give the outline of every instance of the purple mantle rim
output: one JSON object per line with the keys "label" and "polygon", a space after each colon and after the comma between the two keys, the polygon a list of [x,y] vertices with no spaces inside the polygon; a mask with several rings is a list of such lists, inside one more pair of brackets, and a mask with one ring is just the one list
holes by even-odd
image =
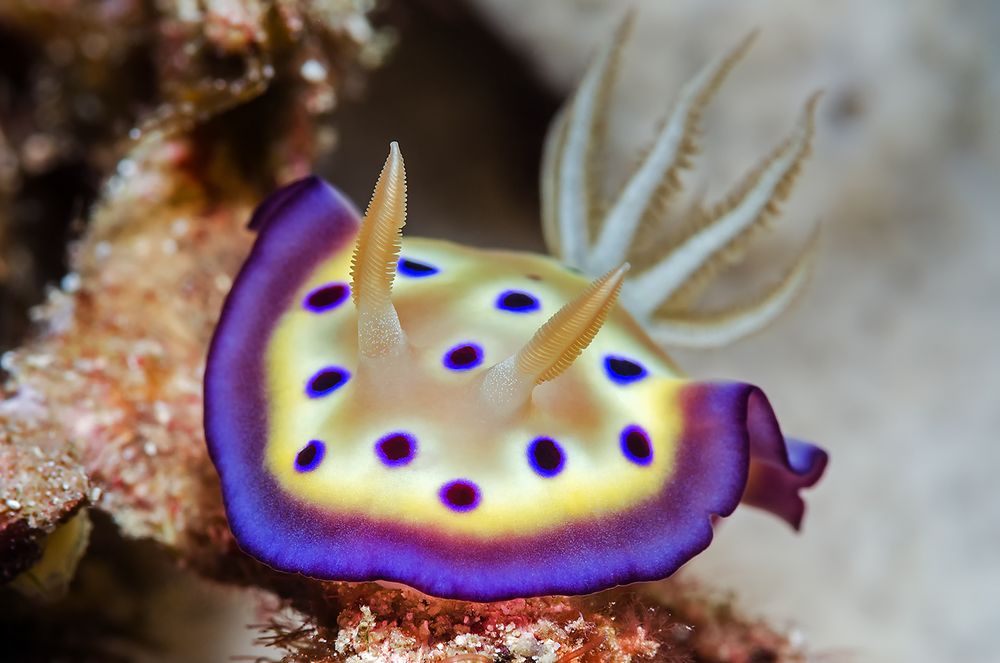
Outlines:
{"label": "purple mantle rim", "polygon": [[[247,553],[276,569],[316,578],[347,581],[385,580],[403,583],[436,597],[488,601],[539,595],[591,593],[617,585],[666,578],[712,542],[712,517],[730,515],[747,488],[752,451],[764,450],[767,466],[782,476],[793,475],[794,502],[798,488],[815,482],[825,465],[826,453],[803,443],[790,456],[766,397],[758,388],[742,383],[691,383],[682,396],[685,423],[672,478],[656,496],[622,512],[529,535],[485,541],[350,513],[333,513],[305,503],[286,493],[264,467],[263,456],[268,430],[263,356],[274,325],[306,278],[323,259],[355,239],[360,216],[348,200],[320,179],[312,176],[281,189],[259,207],[251,224],[260,234],[227,299],[210,349],[205,378],[205,424],[210,456],[220,475],[227,516],[238,543]],[[791,499],[787,494],[776,502],[785,504]]]}

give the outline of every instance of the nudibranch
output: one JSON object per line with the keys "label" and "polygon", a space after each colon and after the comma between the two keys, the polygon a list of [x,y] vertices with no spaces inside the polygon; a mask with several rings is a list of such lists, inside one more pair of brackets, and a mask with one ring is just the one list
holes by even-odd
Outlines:
{"label": "nudibranch", "polygon": [[[276,569],[323,579],[399,582],[434,596],[482,601],[550,594],[584,594],[621,584],[667,577],[710,543],[714,517],[729,515],[741,500],[771,511],[797,528],[805,508],[798,491],[817,482],[827,455],[813,445],[783,437],[764,393],[747,383],[687,381],[633,313],[616,302],[636,282],[631,300],[648,310],[657,308],[640,295],[656,264],[633,277],[625,256],[587,255],[586,209],[578,206],[582,183],[572,181],[574,141],[593,130],[594,117],[580,121],[580,108],[602,83],[590,76],[555,129],[553,179],[548,186],[547,233],[571,259],[460,246],[446,241],[401,237],[407,209],[403,158],[394,142],[363,219],[339,191],[315,176],[297,181],[272,194],[256,211],[250,223],[258,238],[228,297],[209,353],[205,382],[206,431],[211,457],[219,473],[230,527],[243,550]],[[760,176],[773,191],[750,185],[745,195],[768,208],[793,164],[782,154]],[[783,148],[802,156],[801,140]],[[605,241],[627,248],[618,236]]]}

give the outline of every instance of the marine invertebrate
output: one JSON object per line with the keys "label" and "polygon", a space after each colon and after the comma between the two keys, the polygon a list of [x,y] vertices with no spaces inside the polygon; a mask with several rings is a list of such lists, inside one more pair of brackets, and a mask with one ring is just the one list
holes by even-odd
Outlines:
{"label": "marine invertebrate", "polygon": [[711,542],[711,516],[729,514],[743,498],[798,525],[804,508],[797,491],[819,479],[826,455],[813,445],[783,438],[763,392],[748,384],[688,382],[627,311],[614,307],[629,265],[616,266],[592,282],[546,256],[465,248],[444,241],[400,238],[407,215],[404,159],[394,142],[363,221],[341,194],[315,176],[277,191],[257,209],[250,224],[259,237],[227,300],[210,352],[206,374],[206,431],[211,455],[220,474],[230,523],[243,549],[275,567],[327,579],[399,581],[436,596],[480,600],[547,594],[583,594],[621,583],[666,577]]}

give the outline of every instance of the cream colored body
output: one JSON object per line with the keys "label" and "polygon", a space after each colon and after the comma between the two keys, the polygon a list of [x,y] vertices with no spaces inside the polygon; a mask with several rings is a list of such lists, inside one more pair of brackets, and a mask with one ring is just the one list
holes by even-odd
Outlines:
{"label": "cream colored body", "polygon": [[[536,387],[522,407],[500,419],[491,404],[480,399],[480,383],[491,366],[516,353],[553,312],[587,288],[588,282],[546,256],[478,250],[438,240],[410,239],[403,242],[403,256],[440,267],[440,273],[430,278],[397,278],[391,298],[407,338],[405,360],[359,361],[356,310],[348,305],[320,317],[302,308],[288,312],[275,332],[268,355],[271,401],[268,465],[287,491],[331,510],[358,512],[487,537],[550,527],[620,509],[642,500],[664,483],[680,418],[666,416],[680,383],[678,370],[623,309],[614,309],[586,352],[560,376]],[[544,479],[534,472],[524,457],[527,443],[542,434],[557,438],[566,450],[567,466],[559,476]],[[378,438],[397,429],[412,432],[420,443],[417,457],[405,467],[384,468],[371,449]],[[444,482],[465,477],[478,483],[485,497],[476,512],[455,514],[441,504],[436,492]],[[657,452],[651,467],[640,467],[623,460],[618,443],[619,430],[632,422],[647,428]],[[316,367],[331,364],[351,370],[353,379],[329,398],[310,400],[303,397],[303,386]],[[616,385],[606,377],[601,357],[625,354],[645,365],[652,377],[634,385]],[[483,346],[485,359],[481,368],[460,372],[446,370],[441,359],[450,347],[469,340]],[[349,279],[351,251],[332,257],[296,295],[300,299],[317,286]],[[498,294],[513,287],[531,291],[543,303],[540,311],[525,313],[502,312],[493,306]],[[295,471],[291,461],[306,439],[324,439],[328,460],[308,476]],[[637,403],[647,415],[636,421]]]}

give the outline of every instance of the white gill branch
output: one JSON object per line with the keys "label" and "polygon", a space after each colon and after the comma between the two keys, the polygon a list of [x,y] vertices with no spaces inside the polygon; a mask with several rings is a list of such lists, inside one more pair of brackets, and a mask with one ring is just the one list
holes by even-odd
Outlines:
{"label": "white gill branch", "polygon": [[735,47],[708,63],[690,80],[683,86],[669,118],[655,139],[647,156],[625,186],[607,214],[596,242],[590,252],[587,263],[587,273],[601,273],[626,259],[639,226],[665,182],[673,178],[684,164],[686,152],[694,152],[694,140],[699,131],[701,113],[730,70],[742,58],[757,34],[752,32]]}
{"label": "white gill branch", "polygon": [[795,301],[812,274],[815,263],[819,233],[817,227],[806,246],[783,277],[751,303],[707,314],[692,314],[679,317],[655,317],[648,325],[651,335],[658,343],[670,346],[692,348],[710,348],[726,345],[757,332],[769,325]]}
{"label": "white gill branch", "polygon": [[744,191],[733,203],[723,205],[717,216],[689,236],[660,261],[634,278],[630,284],[629,300],[634,306],[633,312],[642,317],[647,317],[680,288],[704,265],[752,229],[763,217],[768,210],[787,190],[791,180],[808,151],[813,128],[813,112],[818,96],[813,96],[807,104],[792,136],[754,173]]}
{"label": "white gill branch", "polygon": [[565,131],[565,139],[555,141],[555,164],[542,166],[554,176],[548,184],[555,191],[543,192],[543,199],[555,200],[549,213],[554,213],[558,239],[559,255],[568,266],[582,267],[589,242],[588,220],[591,213],[590,207],[591,193],[589,189],[588,163],[593,151],[593,142],[602,112],[599,106],[603,91],[608,88],[620,43],[630,23],[627,17],[615,39],[603,48],[589,68],[565,112],[565,127],[554,126],[553,130]]}

